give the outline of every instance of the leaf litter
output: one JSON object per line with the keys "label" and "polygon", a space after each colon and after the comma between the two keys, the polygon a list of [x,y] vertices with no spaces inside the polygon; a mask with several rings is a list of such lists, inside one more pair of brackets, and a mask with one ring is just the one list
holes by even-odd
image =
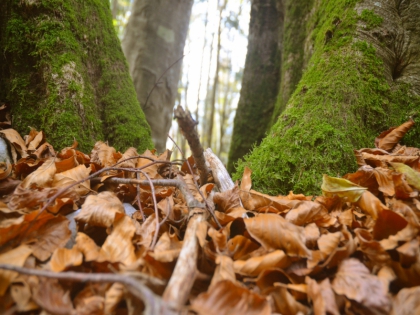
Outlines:
{"label": "leaf litter", "polygon": [[1,137],[9,144],[11,158],[3,161],[0,176],[0,313],[57,314],[174,314],[178,313],[207,314],[413,314],[420,310],[420,198],[420,149],[403,146],[399,142],[414,124],[411,119],[400,126],[381,133],[375,140],[375,147],[354,150],[359,169],[338,179],[325,174],[321,187],[323,195],[317,197],[291,193],[286,196],[269,196],[252,189],[252,171],[246,168],[241,183],[228,190],[220,191],[214,182],[199,187],[200,175],[192,157],[181,163],[170,161],[170,150],[158,156],[151,150],[140,155],[133,147],[121,154],[104,142],[98,141],[89,155],[78,151],[76,142],[58,152],[47,142],[44,133],[33,129],[23,138],[13,129],[0,130]]}

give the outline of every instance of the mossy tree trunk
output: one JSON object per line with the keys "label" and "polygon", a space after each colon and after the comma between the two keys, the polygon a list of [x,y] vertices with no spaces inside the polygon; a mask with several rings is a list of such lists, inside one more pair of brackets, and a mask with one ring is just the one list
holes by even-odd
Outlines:
{"label": "mossy tree trunk", "polygon": [[172,123],[173,111],[178,89],[178,82],[180,78],[183,52],[187,35],[193,0],[135,0],[133,5],[132,14],[126,28],[126,32],[122,43],[123,49],[128,61],[131,75],[133,79],[137,95],[152,131],[152,138],[157,150],[162,153],[166,148],[167,136]]}
{"label": "mossy tree trunk", "polygon": [[[239,179],[245,166],[249,166],[253,171],[253,186],[266,192],[287,194],[289,190],[319,194],[322,174],[341,176],[357,168],[352,149],[373,146],[375,136],[392,126],[398,125],[420,110],[420,8],[418,1],[354,0],[331,0],[327,1],[314,1],[305,24],[306,35],[305,47],[312,47],[308,64],[295,90],[275,124],[260,145],[240,163],[235,176]],[[420,128],[418,124],[405,138],[406,143],[416,147],[420,145]],[[291,5],[286,7],[285,15],[294,14],[298,18]]]}
{"label": "mossy tree trunk", "polygon": [[253,145],[259,144],[264,137],[271,120],[279,88],[280,80],[280,63],[281,59],[283,27],[283,0],[252,0],[249,32],[249,40],[241,91],[240,97],[234,121],[234,126],[229,154],[228,165],[228,172],[234,171],[234,166],[238,159],[251,151]]}
{"label": "mossy tree trunk", "polygon": [[76,138],[82,150],[90,150],[96,140],[107,140],[119,150],[133,145],[141,152],[147,148],[152,148],[150,130],[136,97],[135,90],[129,75],[128,67],[112,24],[109,0],[1,0],[0,6],[0,99],[11,105],[13,128],[24,134],[28,133],[30,126],[45,132],[48,140],[57,149],[71,145]]}

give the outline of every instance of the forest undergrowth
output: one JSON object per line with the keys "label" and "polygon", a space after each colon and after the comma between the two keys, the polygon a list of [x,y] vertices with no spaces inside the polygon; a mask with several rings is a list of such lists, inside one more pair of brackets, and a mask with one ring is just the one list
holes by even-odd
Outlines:
{"label": "forest undergrowth", "polygon": [[420,312],[420,258],[419,254],[420,208],[420,149],[399,145],[400,140],[415,123],[411,119],[399,127],[386,130],[375,139],[374,147],[354,151],[359,170],[339,178],[323,175],[322,196],[307,196],[291,192],[286,196],[272,196],[252,190],[252,170],[246,168],[240,183],[224,185],[209,162],[213,174],[204,179],[193,157],[173,162],[169,150],[157,156],[151,151],[139,153],[132,147],[121,153],[99,140],[89,154],[78,151],[76,141],[69,147],[56,151],[47,141],[48,135],[33,129],[23,139],[6,121],[0,134],[11,153],[0,165],[0,314],[174,314],[178,313],[217,314],[413,314]]}

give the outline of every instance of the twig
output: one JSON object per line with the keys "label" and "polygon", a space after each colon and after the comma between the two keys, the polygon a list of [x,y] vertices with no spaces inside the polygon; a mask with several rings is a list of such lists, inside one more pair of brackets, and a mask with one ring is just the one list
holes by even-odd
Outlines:
{"label": "twig", "polygon": [[192,174],[192,178],[197,189],[205,204],[206,208],[211,214],[214,220],[220,229],[222,228],[222,226],[218,220],[212,208],[208,203],[206,199],[203,194],[199,188],[198,184],[194,176],[194,174],[191,166],[188,160],[185,156],[184,153],[174,140],[168,133],[168,136],[179,150],[189,169],[191,174]]}
{"label": "twig", "polygon": [[204,151],[199,139],[198,134],[195,128],[197,122],[193,120],[189,112],[185,112],[181,106],[178,106],[174,111],[174,115],[177,120],[182,133],[187,140],[190,147],[198,169],[200,174],[200,184],[203,185],[207,182],[207,177],[209,173],[209,170],[206,164],[206,161],[203,153]]}
{"label": "twig", "polygon": [[46,270],[32,269],[5,264],[0,264],[0,269],[15,271],[21,274],[33,275],[36,276],[69,281],[84,282],[118,282],[126,285],[128,290],[137,298],[144,301],[146,307],[145,314],[175,314],[162,300],[159,296],[155,295],[152,290],[145,285],[144,280],[138,280],[133,277],[120,274],[96,273],[64,272],[58,273]]}
{"label": "twig", "polygon": [[198,255],[198,246],[197,233],[200,222],[206,221],[205,213],[202,210],[198,209],[193,211],[188,224],[184,238],[182,248],[172,275],[163,294],[163,300],[179,310],[184,306],[187,301],[197,275],[198,269],[197,271],[196,263]]}

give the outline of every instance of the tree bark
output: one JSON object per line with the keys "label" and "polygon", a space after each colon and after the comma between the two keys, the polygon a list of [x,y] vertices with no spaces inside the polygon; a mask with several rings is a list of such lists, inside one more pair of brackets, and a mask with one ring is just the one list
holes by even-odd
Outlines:
{"label": "tree bark", "polygon": [[141,151],[152,147],[150,129],[137,100],[126,62],[112,24],[109,0],[91,0],[87,1],[65,0],[61,1],[51,0],[2,0],[0,6],[0,98],[11,105],[13,127],[25,135],[29,130],[29,126],[43,130],[47,136],[47,140],[57,148],[70,146],[76,138],[82,150],[91,150],[96,140],[107,140],[119,150],[133,145]]}
{"label": "tree bark", "polygon": [[[130,73],[133,79],[139,101],[146,115],[146,118],[152,129],[152,138],[157,150],[162,153],[165,149],[167,137],[172,121],[172,113],[176,97],[182,62],[180,61],[171,66],[175,62],[182,57],[187,34],[193,0],[136,0],[133,5],[132,14],[128,23],[122,45],[130,67]],[[161,82],[156,81],[163,75]]]}
{"label": "tree bark", "polygon": [[[420,107],[420,7],[417,1],[389,1],[366,0],[362,2],[355,0],[337,0],[333,1],[314,1],[311,9],[313,13],[306,19],[305,28],[307,32],[305,47],[313,47],[307,68],[277,121],[260,145],[239,166],[234,178],[240,178],[245,165],[253,169],[253,186],[266,192],[286,194],[290,191],[319,194],[323,173],[338,177],[354,170],[357,166],[352,151],[364,147],[372,147],[376,136],[382,131],[406,121],[409,116],[418,112]],[[419,147],[420,129],[418,123],[405,138],[406,143]],[[286,9],[286,16],[298,16],[291,5]],[[284,46],[291,45],[285,41]]]}
{"label": "tree bark", "polygon": [[260,143],[264,136],[270,123],[279,88],[280,80],[280,69],[283,21],[283,17],[282,0],[253,0],[251,7],[251,17],[249,29],[249,37],[248,49],[242,83],[241,93],[234,121],[234,126],[229,154],[228,167],[229,172],[234,171],[234,165],[240,157],[241,158],[251,150],[253,145]]}

